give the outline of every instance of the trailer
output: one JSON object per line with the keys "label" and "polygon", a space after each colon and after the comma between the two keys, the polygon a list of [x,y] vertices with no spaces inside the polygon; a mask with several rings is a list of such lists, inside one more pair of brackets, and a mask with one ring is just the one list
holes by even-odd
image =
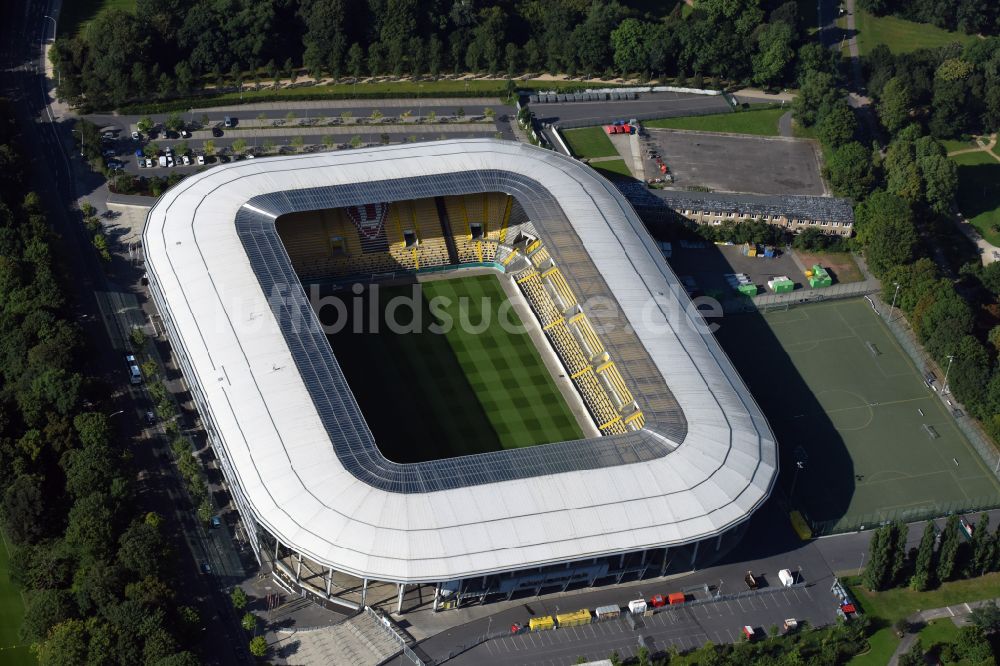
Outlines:
{"label": "trailer", "polygon": [[529,629],[532,631],[537,631],[550,630],[556,628],[555,619],[551,616],[542,616],[529,619]]}
{"label": "trailer", "polygon": [[595,608],[594,613],[597,619],[601,620],[612,619],[620,617],[621,609],[616,605],[608,605]]}
{"label": "trailer", "polygon": [[556,615],[556,620],[560,628],[585,625],[590,623],[592,618],[589,609],[582,609],[568,613],[564,613]]}
{"label": "trailer", "polygon": [[628,606],[630,613],[637,614],[646,612],[647,608],[647,602],[643,599],[638,599],[636,600],[629,601]]}
{"label": "trailer", "polygon": [[680,591],[675,593],[670,593],[668,596],[668,601],[670,605],[681,604],[685,603],[686,599],[686,595]]}
{"label": "trailer", "polygon": [[744,639],[750,642],[754,641],[756,637],[756,631],[753,626],[747,625],[743,625],[742,632]]}
{"label": "trailer", "polygon": [[795,577],[790,569],[783,569],[778,572],[778,576],[779,580],[784,587],[789,587],[793,585],[795,581]]}
{"label": "trailer", "polygon": [[757,590],[759,587],[759,583],[757,579],[753,576],[752,571],[748,571],[744,579],[748,589],[753,590]]}

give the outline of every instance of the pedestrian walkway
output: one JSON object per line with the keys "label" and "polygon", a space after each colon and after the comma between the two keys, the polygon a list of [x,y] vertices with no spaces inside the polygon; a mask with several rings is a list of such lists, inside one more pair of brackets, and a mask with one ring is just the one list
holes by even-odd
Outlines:
{"label": "pedestrian walkway", "polygon": [[351,664],[357,666],[374,666],[382,663],[400,651],[401,644],[391,638],[388,632],[368,613],[360,613],[332,626],[309,629],[278,630],[268,646],[274,655],[270,663],[283,664]]}
{"label": "pedestrian walkway", "polygon": [[[950,618],[955,624],[960,626],[968,623],[968,617],[974,609],[993,603],[1000,603],[1000,598],[972,602],[968,602],[940,608],[930,609],[918,612],[906,618],[910,628],[916,629],[918,631],[932,620]],[[889,662],[889,666],[897,666],[900,656],[908,652],[918,637],[918,633],[912,633],[908,631],[901,640]]]}
{"label": "pedestrian walkway", "polygon": [[984,137],[976,137],[978,147],[972,147],[965,149],[954,150],[947,153],[948,157],[969,153],[980,152],[985,152],[1000,163],[1000,155],[994,152],[997,142],[997,134],[993,133],[987,137],[988,141],[986,144],[981,143]]}

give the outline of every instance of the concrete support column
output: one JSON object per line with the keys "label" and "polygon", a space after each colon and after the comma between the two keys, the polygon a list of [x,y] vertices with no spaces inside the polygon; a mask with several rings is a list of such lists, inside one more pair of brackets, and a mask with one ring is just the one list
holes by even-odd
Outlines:
{"label": "concrete support column", "polygon": [[435,587],[435,591],[433,603],[433,611],[437,612],[439,608],[440,590],[440,583],[437,583]]}
{"label": "concrete support column", "polygon": [[701,542],[699,541],[695,543],[691,560],[691,567],[694,568],[699,548]]}
{"label": "concrete support column", "polygon": [[669,554],[669,547],[665,547],[663,555],[663,562],[661,566],[660,577],[665,576],[669,560],[668,558]]}
{"label": "concrete support column", "polygon": [[405,584],[398,584],[397,610],[397,614],[401,614],[405,587]]}
{"label": "concrete support column", "polygon": [[361,595],[361,605],[363,608],[366,604],[366,596],[368,583],[368,579],[364,577]]}
{"label": "concrete support column", "polygon": [[715,546],[715,550],[718,551],[720,550],[723,534],[720,533],[717,538]]}
{"label": "concrete support column", "polygon": [[328,597],[331,595],[332,583],[332,578],[333,570],[331,566],[328,570],[326,590],[326,593]]}
{"label": "concrete support column", "polygon": [[300,552],[297,559],[296,576],[296,583],[299,583],[301,578],[302,560],[302,556]]}
{"label": "concrete support column", "polygon": [[274,561],[277,562],[280,543],[279,539],[276,536],[275,541]]}

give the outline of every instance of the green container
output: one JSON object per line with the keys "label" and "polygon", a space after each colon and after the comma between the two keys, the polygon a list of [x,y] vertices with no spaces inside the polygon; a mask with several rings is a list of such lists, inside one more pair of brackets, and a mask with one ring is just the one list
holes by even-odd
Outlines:
{"label": "green container", "polygon": [[758,290],[757,285],[753,284],[743,284],[738,286],[738,290],[741,294],[752,297],[756,295]]}
{"label": "green container", "polygon": [[827,271],[819,265],[815,265],[812,267],[813,275],[809,279],[810,286],[814,288],[822,288],[831,286],[832,280]]}

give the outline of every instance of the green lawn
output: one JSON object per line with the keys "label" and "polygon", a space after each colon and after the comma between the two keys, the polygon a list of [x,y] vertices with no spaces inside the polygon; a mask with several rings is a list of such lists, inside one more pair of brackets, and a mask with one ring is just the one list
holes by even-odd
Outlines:
{"label": "green lawn", "polygon": [[851,666],[884,666],[888,664],[900,641],[892,627],[885,627],[872,634],[868,639],[870,648],[868,652],[856,656],[847,663]]}
{"label": "green lawn", "polygon": [[948,140],[938,140],[944,147],[947,152],[976,148],[978,149],[979,147],[975,140],[964,141],[962,140]]}
{"label": "green lawn", "polygon": [[924,648],[928,649],[936,643],[950,643],[955,642],[959,633],[959,629],[951,619],[945,618],[930,621],[919,633]]}
{"label": "green lawn", "polygon": [[[750,387],[783,447],[785,469],[795,466],[788,456],[800,445],[809,458],[797,481],[792,503],[804,508],[813,521],[823,521],[827,529],[838,531],[872,524],[882,517],[910,519],[930,513],[938,515],[971,505],[990,506],[1000,505],[1000,486],[956,426],[936,395],[925,386],[921,374],[865,299],[831,301],[768,313],[728,316],[717,335]],[[939,437],[932,440],[923,426],[933,427]],[[792,278],[802,283],[805,277],[795,274]],[[787,492],[791,474],[784,479]]]}
{"label": "green lawn", "polygon": [[36,663],[34,656],[30,650],[29,646],[20,644],[18,633],[23,619],[24,609],[23,601],[19,590],[10,581],[9,576],[8,555],[6,542],[0,542],[0,662],[6,666],[28,666]]}
{"label": "green lawn", "polygon": [[697,116],[691,116],[644,121],[645,126],[653,128],[661,128],[747,134],[767,136],[778,136],[778,119],[789,109],[777,108],[767,108],[765,109],[753,109],[728,113]]}
{"label": "green lawn", "polygon": [[1000,573],[992,573],[981,577],[944,583],[937,589],[924,592],[916,592],[907,587],[898,588],[876,593],[869,592],[859,585],[856,578],[852,578],[852,589],[856,597],[860,599],[864,612],[886,620],[890,625],[899,619],[907,617],[920,610],[944,607],[962,603],[1000,597]]}
{"label": "green lawn", "polygon": [[857,38],[859,51],[862,56],[867,55],[877,44],[884,43],[895,53],[906,53],[922,48],[934,48],[956,42],[964,44],[977,40],[975,36],[945,30],[929,24],[912,22],[892,16],[876,17],[862,10],[855,10],[855,26],[858,32]]}
{"label": "green lawn", "polygon": [[957,198],[959,207],[962,213],[991,244],[1000,246],[1000,233],[994,227],[1000,228],[1000,163],[986,152],[972,152],[950,157],[958,166],[959,188]]}
{"label": "green lawn", "polygon": [[[359,320],[348,314],[348,325],[329,335],[331,345],[381,451],[391,460],[408,463],[581,438],[581,431],[528,334],[499,325],[508,299],[495,275],[478,276],[423,282],[416,286],[416,299],[397,309],[390,320],[386,306],[394,297],[414,295],[414,285],[379,287],[378,332],[355,331],[357,324],[370,321],[367,310]],[[386,323],[392,320],[412,330],[393,332]],[[517,328],[522,324],[512,310],[506,314]],[[366,292],[362,301],[366,310],[372,305]],[[351,302],[346,312],[355,312]]]}
{"label": "green lawn", "polygon": [[120,9],[131,12],[135,10],[136,0],[74,0],[62,3],[58,20],[58,34],[65,35],[72,35],[77,33],[87,22],[95,17],[102,11],[106,9]]}
{"label": "green lawn", "polygon": [[571,129],[562,131],[562,135],[573,155],[579,158],[590,158],[618,156],[618,153],[602,127],[585,127],[587,128]]}
{"label": "green lawn", "polygon": [[631,179],[632,175],[624,160],[618,159],[591,163],[590,166],[606,177],[612,179],[616,179],[623,176]]}

